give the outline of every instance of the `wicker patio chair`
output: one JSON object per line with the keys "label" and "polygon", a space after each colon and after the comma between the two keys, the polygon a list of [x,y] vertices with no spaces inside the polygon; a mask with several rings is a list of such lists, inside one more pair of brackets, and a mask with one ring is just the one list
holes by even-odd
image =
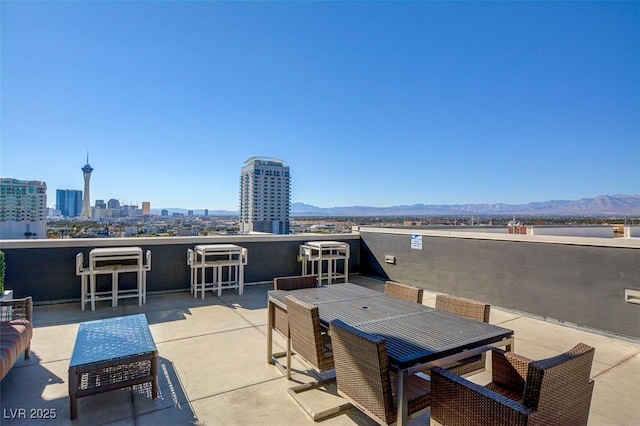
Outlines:
{"label": "wicker patio chair", "polygon": [[535,361],[493,348],[492,357],[492,382],[485,386],[480,386],[444,369],[433,367],[431,378],[433,398],[431,409],[431,420],[443,425],[496,425],[500,424],[519,425],[587,425],[594,383],[590,378],[590,373],[594,355],[594,348],[581,343],[570,350],[560,355],[543,360]]}
{"label": "wicker patio chair", "polygon": [[[305,303],[294,296],[290,295],[285,298],[289,320],[289,331],[294,351],[306,361],[318,374],[334,369],[334,359],[329,335],[322,331],[319,314],[317,306]],[[346,403],[317,412],[312,409],[298,394],[314,389],[323,387],[329,383],[335,382],[335,376],[291,387],[288,391],[291,396],[305,411],[315,421],[328,417],[350,408],[352,404]]]}
{"label": "wicker patio chair", "polygon": [[[287,341],[287,347],[286,352],[281,352],[273,353],[272,358],[272,362],[278,367],[279,371],[289,379],[291,376],[291,341],[289,335],[288,316],[286,310],[276,305],[274,308],[272,322],[274,330],[278,331]],[[317,275],[304,275],[300,276],[278,277],[274,279],[274,290],[292,290],[317,287]],[[286,356],[286,365],[283,366],[278,359]]]}
{"label": "wicker patio chair", "polygon": [[[455,314],[470,319],[488,323],[490,315],[490,305],[480,302],[472,300],[448,295],[438,294],[436,297],[436,309]],[[486,353],[482,353],[462,360],[457,361],[454,365],[447,367],[452,373],[462,376],[467,376],[479,373],[485,370],[486,362]]]}
{"label": "wicker patio chair", "polygon": [[[389,369],[388,359],[385,338],[363,332],[339,320],[333,320],[330,331],[333,343],[338,393],[353,404],[357,408],[381,424],[394,424],[397,419],[397,375]],[[409,375],[407,379],[408,401],[408,413],[411,418],[424,413],[431,403],[430,382],[415,375]]]}
{"label": "wicker patio chair", "polygon": [[31,355],[31,340],[33,336],[33,306],[32,297],[30,296],[25,298],[19,299],[4,300],[0,301],[0,381],[4,378],[14,364],[18,361],[20,354],[24,352],[24,358],[29,359]]}
{"label": "wicker patio chair", "polygon": [[422,304],[423,296],[423,289],[416,287],[403,284],[392,281],[387,281],[385,285],[385,294],[394,297],[416,303]]}

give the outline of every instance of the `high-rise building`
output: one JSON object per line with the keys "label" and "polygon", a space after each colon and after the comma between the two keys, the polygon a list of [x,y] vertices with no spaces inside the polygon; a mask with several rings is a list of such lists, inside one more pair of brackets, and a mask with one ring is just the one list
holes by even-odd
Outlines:
{"label": "high-rise building", "polygon": [[76,190],[64,190],[58,189],[56,192],[56,209],[60,211],[62,216],[67,217],[76,217],[80,216],[82,207],[82,191]]}
{"label": "high-rise building", "polygon": [[0,239],[46,238],[46,217],[47,213],[46,200],[46,183],[41,181],[31,181],[8,178],[0,178]]}
{"label": "high-rise building", "polygon": [[146,216],[149,216],[151,213],[150,202],[142,202],[142,214]]}
{"label": "high-rise building", "polygon": [[109,199],[107,203],[107,208],[110,209],[118,209],[119,211],[120,207],[121,209],[119,200],[115,199],[111,198],[113,199]]}
{"label": "high-rise building", "polygon": [[289,234],[290,202],[290,168],[284,165],[284,161],[266,157],[252,157],[247,159],[241,171],[240,188],[240,231],[245,232],[264,232],[278,234]]}
{"label": "high-rise building", "polygon": [[84,181],[84,196],[81,217],[90,219],[92,217],[92,213],[90,199],[90,180],[93,169],[89,163],[88,153],[87,155],[87,163],[81,169],[83,173]]}
{"label": "high-rise building", "polygon": [[95,203],[95,208],[102,210],[105,210],[107,207],[106,202],[105,204],[104,200],[96,200]]}

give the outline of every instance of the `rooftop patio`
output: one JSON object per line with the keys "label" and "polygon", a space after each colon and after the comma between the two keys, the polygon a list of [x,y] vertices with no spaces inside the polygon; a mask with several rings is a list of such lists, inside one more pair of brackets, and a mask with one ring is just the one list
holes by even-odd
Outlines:
{"label": "rooftop patio", "polygon": [[[303,366],[294,360],[293,381],[286,380],[275,367],[266,363],[267,292],[272,285],[251,285],[240,297],[235,290],[227,290],[220,298],[208,293],[206,299],[194,299],[189,292],[149,295],[146,304],[140,308],[133,300],[126,300],[114,309],[106,302],[100,302],[96,311],[81,311],[78,303],[37,305],[34,309],[34,333],[31,359],[21,358],[1,383],[2,424],[35,424],[34,416],[55,415],[54,424],[232,424],[314,424],[287,394],[287,389],[299,382],[311,381],[313,377],[302,372]],[[589,421],[591,425],[640,424],[640,411],[636,398],[640,391],[640,342],[568,327],[492,306],[490,322],[514,330],[516,339],[515,352],[534,359],[549,357],[564,351],[581,341],[596,348],[592,374],[595,384]],[[159,352],[159,395],[156,400],[150,399],[150,386],[140,385],[131,390],[119,390],[79,399],[79,418],[73,422],[69,421],[68,368],[79,322],[145,312]],[[371,420],[354,408],[319,424],[374,424]],[[351,282],[383,291],[384,281],[361,276],[353,276]],[[335,397],[330,388],[328,393],[317,392],[305,398],[319,405],[331,404]],[[489,381],[490,371],[470,377],[481,385]],[[429,414],[413,419],[409,424],[429,424]],[[424,304],[434,306],[435,293],[425,292]],[[284,339],[275,342],[284,348]]]}

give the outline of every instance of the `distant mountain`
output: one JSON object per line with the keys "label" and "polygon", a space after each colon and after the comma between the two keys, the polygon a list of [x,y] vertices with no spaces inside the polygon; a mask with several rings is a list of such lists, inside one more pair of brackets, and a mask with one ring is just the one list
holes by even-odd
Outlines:
{"label": "distant mountain", "polygon": [[[537,202],[533,202],[526,204],[506,204],[502,203],[490,204],[420,204],[385,207],[357,206],[323,208],[299,202],[291,203],[291,216],[299,216],[409,216],[436,216],[457,215],[461,216],[480,215],[502,216],[513,215],[558,216],[640,216],[640,195],[603,195],[593,198],[586,198],[578,200],[556,200]],[[151,214],[160,215],[162,210],[167,210],[169,214],[180,213],[187,217],[188,209],[174,207],[162,209],[152,209]],[[217,210],[208,210],[209,216],[239,216],[239,211]],[[204,215],[204,209],[194,209],[192,213],[196,216]]]}
{"label": "distant mountain", "polygon": [[454,215],[504,215],[567,216],[640,216],[640,195],[602,195],[594,198],[576,200],[555,200],[512,205],[500,203],[494,204],[429,205],[421,204],[386,207],[376,207],[360,206],[323,208],[301,203],[291,203],[291,216],[431,216]]}

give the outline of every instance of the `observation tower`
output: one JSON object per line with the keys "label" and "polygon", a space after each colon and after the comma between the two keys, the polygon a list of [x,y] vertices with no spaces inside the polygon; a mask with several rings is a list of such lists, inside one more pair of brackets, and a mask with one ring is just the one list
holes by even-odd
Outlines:
{"label": "observation tower", "polygon": [[87,152],[87,162],[81,169],[83,173],[84,179],[84,190],[81,217],[84,218],[90,219],[92,215],[91,215],[90,192],[90,182],[91,174],[93,170],[89,163],[89,158]]}

